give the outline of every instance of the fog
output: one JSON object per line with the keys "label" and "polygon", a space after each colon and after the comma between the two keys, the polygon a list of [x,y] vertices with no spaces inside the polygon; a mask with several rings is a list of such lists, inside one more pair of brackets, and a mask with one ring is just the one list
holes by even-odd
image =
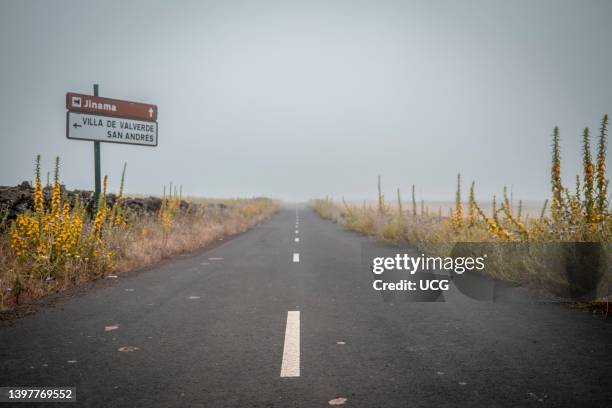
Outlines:
{"label": "fog", "polygon": [[65,92],[92,93],[92,84],[99,83],[101,96],[158,104],[159,144],[156,148],[102,143],[102,173],[110,175],[109,190],[117,190],[123,162],[128,162],[126,188],[130,193],[160,194],[165,183],[183,184],[184,194],[223,197],[266,195],[291,201],[328,195],[356,200],[374,198],[379,173],[388,196],[399,186],[408,198],[410,185],[416,184],[420,200],[452,200],[457,171],[467,181],[476,180],[478,197],[500,192],[504,184],[513,188],[515,198],[538,199],[549,195],[550,132],[555,124],[561,127],[564,178],[571,185],[580,165],[579,139],[583,126],[597,130],[602,114],[612,111],[612,2],[608,1],[319,1],[114,2],[104,1],[0,1],[0,184],[8,185],[31,179],[35,154],[43,154],[43,172],[50,171],[54,155],[62,158],[61,180],[70,188],[93,189],[93,143],[65,138]]}

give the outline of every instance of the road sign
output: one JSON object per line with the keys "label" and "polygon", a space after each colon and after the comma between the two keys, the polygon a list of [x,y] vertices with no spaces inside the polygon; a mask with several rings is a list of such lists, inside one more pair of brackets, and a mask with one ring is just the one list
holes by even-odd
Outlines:
{"label": "road sign", "polygon": [[99,97],[99,89],[98,84],[94,84],[93,89],[94,96],[70,92],[66,93],[66,137],[70,139],[93,141],[94,146],[95,200],[97,204],[101,189],[100,142],[105,142],[129,144],[144,146],[157,146],[158,142],[157,121],[157,106],[149,104]]}
{"label": "road sign", "polygon": [[66,134],[67,138],[72,139],[117,143],[130,144],[145,146],[157,146],[158,141],[157,132],[157,122],[146,121],[109,116],[96,115],[85,113],[67,111]]}
{"label": "road sign", "polygon": [[66,95],[66,107],[69,111],[80,112],[99,115],[110,116],[148,121],[157,121],[157,106],[155,105],[93,96],[69,92]]}

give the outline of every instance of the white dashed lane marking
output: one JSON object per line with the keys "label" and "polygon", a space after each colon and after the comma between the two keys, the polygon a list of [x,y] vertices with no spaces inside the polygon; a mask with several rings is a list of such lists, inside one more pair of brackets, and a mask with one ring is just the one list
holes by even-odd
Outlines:
{"label": "white dashed lane marking", "polygon": [[[288,311],[287,316],[286,328],[284,345],[280,377],[300,377],[300,311]],[[295,234],[299,234],[299,220],[296,207],[296,215]],[[299,253],[293,253],[293,263],[300,263],[300,258]],[[299,238],[295,237],[293,242],[299,242]]]}
{"label": "white dashed lane marking", "polygon": [[288,311],[287,316],[286,328],[284,346],[280,376],[283,377],[300,377],[300,311]]}

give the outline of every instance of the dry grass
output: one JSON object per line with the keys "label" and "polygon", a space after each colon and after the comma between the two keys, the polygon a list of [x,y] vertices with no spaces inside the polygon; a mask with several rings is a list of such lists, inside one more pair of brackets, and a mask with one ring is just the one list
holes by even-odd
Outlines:
{"label": "dry grass", "polygon": [[[458,175],[454,203],[417,203],[413,184],[410,206],[402,201],[398,188],[396,205],[389,204],[382,192],[380,177],[378,181],[378,200],[357,204],[326,199],[313,201],[313,207],[321,217],[333,220],[352,230],[392,243],[408,243],[431,255],[448,256],[456,243],[520,244],[521,255],[509,261],[510,256],[492,256],[493,264],[485,270],[495,277],[509,281],[551,287],[555,290],[573,285],[566,278],[563,266],[556,261],[568,255],[567,250],[574,243],[596,243],[601,249],[602,274],[597,291],[599,298],[608,299],[612,286],[612,252],[610,243],[612,239],[612,216],[608,199],[608,180],[606,176],[606,155],[608,116],[604,115],[599,132],[596,159],[592,159],[590,133],[586,128],[582,137],[583,176],[576,176],[576,187],[571,190],[562,184],[560,169],[560,141],[558,128],[554,128],[551,174],[551,205],[547,207],[548,199],[538,211],[534,203],[513,202],[505,188],[500,196],[483,205],[475,200],[475,183],[471,184],[468,201],[464,202],[460,175]],[[496,245],[501,252],[512,246]]]}
{"label": "dry grass", "polygon": [[[550,295],[563,296],[571,286],[567,279],[564,266],[558,262],[564,255],[561,242],[549,239],[548,234],[534,235],[527,241],[501,239],[498,235],[492,233],[484,220],[480,220],[470,227],[466,224],[460,229],[454,227],[449,216],[414,215],[404,210],[399,216],[398,206],[388,206],[386,211],[382,213],[372,206],[359,206],[344,202],[341,204],[331,200],[316,200],[311,203],[315,210],[321,217],[338,223],[350,230],[393,244],[406,244],[414,246],[428,255],[445,257],[450,256],[457,243],[483,243],[482,248],[486,250],[488,257],[487,267],[484,272],[498,279],[519,284],[526,284],[532,287],[546,290]],[[597,292],[600,299],[608,299],[612,285],[612,247],[607,237],[602,243],[602,255],[605,267]],[[534,218],[533,223],[539,223]],[[540,228],[536,226],[529,228]]]}
{"label": "dry grass", "polygon": [[188,252],[229,236],[243,232],[271,217],[277,208],[277,203],[271,200],[261,199],[232,199],[225,201],[214,201],[224,204],[225,207],[208,207],[203,211],[196,210],[176,217],[173,222],[172,230],[166,235],[156,217],[142,217],[129,228],[116,231],[109,239],[110,245],[117,255],[118,261],[116,270],[120,272],[130,270],[156,262],[166,257],[179,253]]}
{"label": "dry grass", "polygon": [[35,164],[35,187],[33,208],[20,214],[10,225],[0,230],[0,310],[44,296],[113,273],[120,273],[149,265],[169,256],[202,247],[212,242],[244,231],[270,217],[277,209],[278,205],[275,201],[264,198],[217,200],[192,199],[187,206],[181,206],[181,201],[176,194],[163,197],[161,207],[156,213],[135,213],[125,208],[123,194],[125,165],[118,195],[113,205],[109,207],[106,201],[106,176],[103,181],[103,190],[96,207],[95,213],[91,218],[78,198],[73,204],[61,193],[59,181],[59,158],[56,159],[52,198],[50,203],[45,204],[40,174],[40,155]]}
{"label": "dry grass", "polygon": [[103,232],[103,238],[107,248],[114,254],[111,268],[101,269],[94,263],[78,258],[67,261],[59,268],[46,275],[33,273],[30,265],[19,261],[12,250],[8,234],[0,234],[0,310],[8,309],[16,305],[96,279],[108,274],[115,274],[129,271],[153,264],[165,258],[178,254],[188,252],[247,230],[271,217],[278,208],[278,204],[272,200],[259,198],[247,199],[213,200],[225,206],[196,206],[185,212],[175,214],[170,230],[165,229],[158,214],[141,215],[129,214],[127,224],[121,227],[107,227]]}

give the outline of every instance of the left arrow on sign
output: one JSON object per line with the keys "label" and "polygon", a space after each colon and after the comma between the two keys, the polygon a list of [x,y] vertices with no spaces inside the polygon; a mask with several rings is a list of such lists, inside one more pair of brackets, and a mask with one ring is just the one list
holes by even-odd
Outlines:
{"label": "left arrow on sign", "polygon": [[83,126],[81,125],[80,125],[75,122],[73,125],[74,128],[81,127]]}

